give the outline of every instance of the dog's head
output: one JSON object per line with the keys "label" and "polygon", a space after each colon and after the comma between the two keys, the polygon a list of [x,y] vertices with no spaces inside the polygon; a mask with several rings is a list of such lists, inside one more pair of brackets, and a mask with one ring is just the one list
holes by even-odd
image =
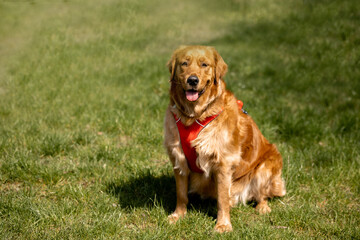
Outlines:
{"label": "dog's head", "polygon": [[227,71],[227,65],[217,51],[213,47],[201,46],[183,46],[174,51],[174,53],[168,63],[169,70],[171,74],[171,93],[173,96],[175,102],[180,102],[186,105],[193,104],[202,104],[209,102],[210,98],[218,95],[220,84]]}

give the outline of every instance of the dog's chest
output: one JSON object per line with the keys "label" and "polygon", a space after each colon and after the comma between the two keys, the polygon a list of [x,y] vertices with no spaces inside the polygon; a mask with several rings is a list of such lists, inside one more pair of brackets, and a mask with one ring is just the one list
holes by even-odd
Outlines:
{"label": "dog's chest", "polygon": [[216,127],[216,122],[213,122],[200,132],[196,139],[192,141],[192,145],[196,150],[199,157],[208,157],[212,156],[217,158],[218,157],[223,156],[222,152],[226,151],[228,143],[229,145],[230,140],[228,131],[225,129],[220,129]]}
{"label": "dog's chest", "polygon": [[200,149],[194,147],[193,142],[201,135],[209,135],[208,131],[204,131],[219,114],[211,116],[200,122],[200,121],[196,120],[192,125],[188,126],[183,125],[180,119],[176,119],[176,115],[174,115],[179,134],[182,149],[188,163],[188,165],[191,171],[200,173],[204,172],[199,167],[197,163],[197,159],[199,154]]}

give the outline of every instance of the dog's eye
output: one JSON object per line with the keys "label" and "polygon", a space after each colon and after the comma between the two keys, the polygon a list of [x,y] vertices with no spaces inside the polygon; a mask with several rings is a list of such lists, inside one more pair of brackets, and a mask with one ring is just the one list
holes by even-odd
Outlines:
{"label": "dog's eye", "polygon": [[184,62],[180,65],[185,66],[189,65],[188,64],[187,62]]}
{"label": "dog's eye", "polygon": [[209,65],[205,63],[202,63],[201,66],[203,67],[207,67]]}

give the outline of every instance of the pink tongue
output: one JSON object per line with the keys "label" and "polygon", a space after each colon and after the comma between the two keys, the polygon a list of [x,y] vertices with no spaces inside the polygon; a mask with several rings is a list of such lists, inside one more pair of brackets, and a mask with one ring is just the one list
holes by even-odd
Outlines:
{"label": "pink tongue", "polygon": [[198,92],[194,91],[186,91],[186,96],[187,100],[192,101],[196,101],[198,98],[199,97]]}

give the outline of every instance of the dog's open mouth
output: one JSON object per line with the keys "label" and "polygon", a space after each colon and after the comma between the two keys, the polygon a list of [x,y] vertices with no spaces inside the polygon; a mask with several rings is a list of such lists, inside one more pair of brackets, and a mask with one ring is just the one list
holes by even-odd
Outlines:
{"label": "dog's open mouth", "polygon": [[187,90],[186,92],[185,90],[187,100],[190,101],[196,101],[199,97],[199,92],[195,90]]}
{"label": "dog's open mouth", "polygon": [[185,91],[186,97],[188,101],[193,101],[191,102],[195,101],[204,93],[205,89],[205,87],[203,90],[199,91],[197,91],[193,89],[187,90]]}

